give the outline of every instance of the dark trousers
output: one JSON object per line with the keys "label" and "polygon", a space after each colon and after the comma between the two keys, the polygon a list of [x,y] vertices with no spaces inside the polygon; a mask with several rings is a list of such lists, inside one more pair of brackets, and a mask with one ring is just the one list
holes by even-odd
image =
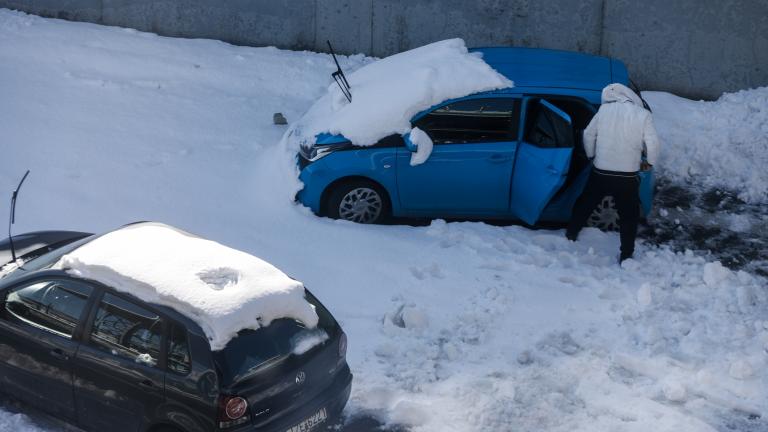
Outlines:
{"label": "dark trousers", "polygon": [[633,255],[639,217],[639,178],[636,173],[627,173],[599,170],[594,168],[590,174],[586,187],[576,202],[566,232],[568,238],[575,239],[596,206],[605,196],[613,196],[619,216],[621,247],[621,259],[629,258]]}

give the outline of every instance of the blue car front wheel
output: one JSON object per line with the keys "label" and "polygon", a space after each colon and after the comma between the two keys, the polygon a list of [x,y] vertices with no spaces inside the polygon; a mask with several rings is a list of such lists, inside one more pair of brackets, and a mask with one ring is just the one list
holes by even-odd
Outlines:
{"label": "blue car front wheel", "polygon": [[328,196],[326,207],[326,215],[335,219],[349,220],[353,222],[367,224],[384,222],[389,214],[389,203],[388,198],[382,188],[374,183],[362,180],[356,180],[343,183],[335,187]]}

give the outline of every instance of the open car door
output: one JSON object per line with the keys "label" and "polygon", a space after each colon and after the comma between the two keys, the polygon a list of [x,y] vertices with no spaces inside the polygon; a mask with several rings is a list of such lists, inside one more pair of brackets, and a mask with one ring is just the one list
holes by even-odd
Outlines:
{"label": "open car door", "polygon": [[517,154],[513,173],[510,204],[512,213],[527,224],[534,225],[539,218],[542,211],[563,184],[567,176],[574,146],[574,134],[570,116],[544,99],[530,98],[526,100],[526,116],[524,136]]}

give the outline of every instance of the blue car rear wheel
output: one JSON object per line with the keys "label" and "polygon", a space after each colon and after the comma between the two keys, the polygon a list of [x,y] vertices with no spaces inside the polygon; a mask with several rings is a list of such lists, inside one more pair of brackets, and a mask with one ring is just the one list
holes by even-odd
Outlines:
{"label": "blue car rear wheel", "polygon": [[597,228],[603,231],[618,231],[619,227],[619,216],[615,206],[614,198],[610,195],[603,198],[590,215],[587,221],[588,226]]}

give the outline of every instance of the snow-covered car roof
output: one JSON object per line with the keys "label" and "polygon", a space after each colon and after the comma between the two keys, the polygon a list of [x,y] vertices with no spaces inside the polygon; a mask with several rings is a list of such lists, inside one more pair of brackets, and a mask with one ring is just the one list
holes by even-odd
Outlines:
{"label": "snow-covered car roof", "polygon": [[98,281],[119,291],[129,293],[144,301],[170,307],[196,322],[206,334],[213,350],[220,350],[242,329],[257,329],[279,318],[293,318],[310,328],[317,326],[318,317],[313,307],[306,299],[303,284],[290,278],[274,266],[254,256],[190,234],[170,226],[157,223],[142,223],[124,227],[101,236],[65,255],[53,266],[75,276]]}
{"label": "snow-covered car roof", "polygon": [[342,135],[357,145],[372,145],[382,138],[394,134],[405,134],[411,130],[410,120],[415,114],[446,100],[467,96],[475,93],[511,87],[513,83],[484,62],[480,53],[470,53],[462,39],[451,39],[437,42],[391,56],[368,64],[348,75],[352,98],[350,103],[335,83],[330,85],[327,93],[316,102],[285,134],[289,147],[297,149],[302,145],[313,144],[316,136],[320,134]]}

